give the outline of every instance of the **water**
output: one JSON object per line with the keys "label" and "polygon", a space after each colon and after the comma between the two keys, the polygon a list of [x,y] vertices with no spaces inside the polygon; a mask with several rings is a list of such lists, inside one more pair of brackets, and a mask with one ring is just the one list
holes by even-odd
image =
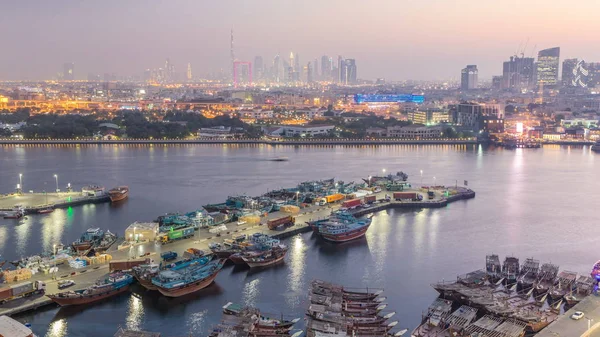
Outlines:
{"label": "water", "polygon": [[[75,207],[45,216],[31,216],[20,225],[0,219],[0,255],[9,260],[51,249],[53,244],[73,242],[86,228],[95,226],[121,233],[133,221],[149,221],[164,212],[193,210],[206,203],[223,201],[230,194],[259,194],[271,189],[295,185],[298,181],[334,177],[348,181],[374,174],[402,170],[409,173],[412,183],[420,183],[422,170],[424,184],[461,184],[465,180],[478,193],[475,199],[454,203],[443,209],[419,210],[392,210],[376,214],[365,239],[341,245],[322,243],[308,233],[285,240],[290,248],[285,264],[258,272],[228,266],[221,272],[212,286],[190,297],[168,299],[136,287],[134,292],[84,309],[49,309],[16,317],[22,321],[30,321],[36,334],[49,337],[80,336],[111,336],[118,326],[161,332],[164,336],[203,335],[221,318],[221,306],[230,301],[259,306],[264,311],[301,317],[306,307],[306,288],[312,279],[319,278],[352,286],[383,287],[401,327],[413,328],[420,322],[421,313],[437,295],[429,284],[436,281],[455,279],[455,275],[484,267],[484,255],[493,252],[503,256],[513,254],[523,259],[530,257],[558,264],[564,269],[587,273],[600,255],[596,250],[599,240],[595,232],[597,224],[598,157],[586,147],[546,146],[542,149],[517,150],[485,149],[480,146],[336,146],[290,147],[218,145],[195,146],[62,146],[0,147],[0,192],[13,189],[21,172],[25,190],[53,189],[55,183],[53,175],[58,173],[61,189],[69,182],[76,187],[92,183],[110,187],[126,183],[131,189],[129,200],[119,207],[104,204]],[[289,157],[289,162],[272,162],[267,159],[279,156]]]}

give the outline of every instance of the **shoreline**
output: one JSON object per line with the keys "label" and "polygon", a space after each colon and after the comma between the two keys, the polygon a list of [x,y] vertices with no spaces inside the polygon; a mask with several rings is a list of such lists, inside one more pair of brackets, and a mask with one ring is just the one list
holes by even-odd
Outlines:
{"label": "shoreline", "polygon": [[[22,140],[0,139],[0,145],[125,145],[129,144],[136,145],[141,145],[145,144],[150,145],[208,145],[245,144],[296,146],[327,145],[487,145],[485,144],[493,145],[493,143],[481,142],[474,139],[429,139],[425,140],[411,139],[336,139],[286,140],[282,141],[278,140],[248,139],[193,139],[189,140],[181,139],[165,139],[161,140],[147,139],[121,139],[117,140],[87,139],[59,139],[55,140],[43,139],[26,139]],[[540,145],[573,145],[577,146],[594,145],[594,141],[554,141],[552,142],[541,142]]]}

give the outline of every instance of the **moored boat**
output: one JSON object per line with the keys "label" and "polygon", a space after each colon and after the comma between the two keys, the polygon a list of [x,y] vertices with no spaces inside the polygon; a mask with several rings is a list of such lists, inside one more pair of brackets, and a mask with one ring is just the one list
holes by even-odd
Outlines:
{"label": "moored boat", "polygon": [[90,228],[77,240],[72,244],[73,248],[78,252],[87,251],[93,248],[99,244],[104,236],[104,232],[98,228]]}
{"label": "moored boat", "polygon": [[94,247],[94,252],[99,253],[103,253],[105,252],[117,241],[118,237],[117,235],[107,230],[103,235],[101,240],[100,241],[97,246]]}
{"label": "moored boat", "polygon": [[25,210],[23,207],[19,206],[15,206],[11,211],[8,211],[4,212],[4,219],[18,219],[22,218],[25,214]]}
{"label": "moored boat", "polygon": [[168,269],[159,272],[157,276],[152,279],[152,284],[156,286],[159,292],[165,296],[170,297],[178,297],[198,291],[206,287],[212,283],[223,266],[226,260],[224,259],[218,259],[203,265],[199,263],[192,263],[184,268],[178,269]]}
{"label": "moored boat", "polygon": [[285,245],[279,245],[259,254],[245,255],[242,256],[243,260],[252,268],[257,267],[263,267],[270,266],[282,261],[284,259],[288,249]]}
{"label": "moored boat", "polygon": [[129,187],[127,186],[119,186],[117,187],[109,190],[109,192],[108,192],[111,202],[115,202],[123,200],[127,198],[128,196],[129,191]]}
{"label": "moored boat", "polygon": [[48,295],[49,298],[56,303],[62,306],[87,304],[99,301],[109,297],[111,297],[126,291],[134,279],[131,275],[124,273],[115,273],[110,275],[104,280],[99,282],[92,286],[82,290],[70,291],[58,293],[59,294]]}
{"label": "moored boat", "polygon": [[371,218],[366,219],[362,219],[351,222],[345,222],[333,221],[326,223],[319,227],[319,235],[325,240],[333,242],[345,242],[359,238],[365,235],[371,223]]}
{"label": "moored boat", "polygon": [[48,208],[44,208],[37,211],[38,214],[48,214],[53,212],[54,210],[54,208],[50,207],[46,207]]}

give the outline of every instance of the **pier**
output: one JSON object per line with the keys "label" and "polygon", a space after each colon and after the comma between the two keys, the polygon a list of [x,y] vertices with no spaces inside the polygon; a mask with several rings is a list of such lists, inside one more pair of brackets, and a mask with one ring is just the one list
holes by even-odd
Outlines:
{"label": "pier", "polygon": [[23,207],[25,214],[33,214],[48,208],[66,208],[74,206],[92,203],[99,203],[111,201],[108,194],[93,196],[86,196],[79,192],[61,192],[57,193],[25,193],[19,194],[17,193],[0,196],[0,211],[12,211],[17,206]]}
{"label": "pier", "polygon": [[[231,239],[244,234],[249,235],[258,232],[266,234],[276,238],[283,239],[312,230],[306,222],[326,218],[341,207],[341,202],[324,206],[311,205],[300,209],[300,213],[293,215],[295,219],[295,225],[281,230],[270,230],[266,225],[268,220],[282,217],[290,214],[279,211],[270,213],[261,219],[261,223],[253,225],[249,224],[238,225],[234,222],[226,223],[228,230],[219,234],[210,233],[207,228],[200,228],[191,239],[185,239],[162,245],[153,241],[137,243],[127,248],[119,250],[116,242],[106,253],[112,256],[113,261],[131,260],[145,257],[160,261],[160,254],[164,251],[176,251],[180,257],[187,248],[194,248],[209,251],[208,245],[212,242],[222,243],[226,239]],[[416,201],[385,201],[385,197],[394,194],[390,191],[383,191],[375,194],[377,201],[374,205],[366,208],[359,208],[351,211],[354,215],[359,216],[394,208],[438,208],[443,207],[450,203],[475,197],[475,191],[462,187],[447,187],[457,193],[451,196],[446,196],[443,189],[434,190],[434,199],[428,200],[427,191],[419,189],[410,189],[406,191],[421,194],[424,200]],[[57,280],[72,279],[77,284],[65,290],[73,290],[84,289],[109,273],[109,264],[93,265],[79,269],[74,269],[64,265],[59,265],[59,271],[55,274],[35,274],[29,281],[42,281],[47,283],[47,294],[58,293]],[[40,295],[27,298],[15,300],[0,306],[0,315],[13,315],[45,306],[55,305],[48,297]]]}

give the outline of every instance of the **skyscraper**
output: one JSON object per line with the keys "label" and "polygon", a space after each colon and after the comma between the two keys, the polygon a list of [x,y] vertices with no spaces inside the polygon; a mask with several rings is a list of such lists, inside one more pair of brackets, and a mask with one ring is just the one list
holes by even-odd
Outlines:
{"label": "skyscraper", "polygon": [[478,84],[478,70],[476,65],[467,65],[465,69],[464,67],[461,72],[461,90],[469,90],[476,89]]}
{"label": "skyscraper", "polygon": [[292,52],[290,52],[290,56],[289,67],[293,68],[292,69],[293,72],[295,64],[294,59],[294,53]]}
{"label": "skyscraper", "polygon": [[63,67],[63,79],[65,80],[72,81],[75,79],[74,68],[74,63],[70,62],[71,63],[65,63]]}
{"label": "skyscraper", "polygon": [[321,59],[321,76],[323,80],[330,80],[331,76],[332,67],[331,58],[327,56],[322,56]]}
{"label": "skyscraper", "polygon": [[187,81],[192,81],[192,70],[191,63],[188,63],[187,68]]}
{"label": "skyscraper", "polygon": [[254,60],[253,70],[254,76],[254,78],[258,80],[263,78],[264,74],[264,67],[263,60],[262,56],[256,56]]}
{"label": "skyscraper", "polygon": [[503,63],[502,88],[507,89],[524,90],[532,88],[534,85],[534,76],[535,72],[534,65],[534,58],[519,57],[513,56],[510,60]]}
{"label": "skyscraper", "polygon": [[281,82],[282,73],[281,68],[281,60],[279,55],[276,55],[273,60],[273,67],[272,76],[274,77],[271,79],[277,83]]}
{"label": "skyscraper", "polygon": [[563,61],[562,74],[562,85],[566,87],[581,87],[583,88],[588,87],[589,80],[589,72],[585,63],[583,60],[573,59],[567,59]]}
{"label": "skyscraper", "polygon": [[301,68],[300,63],[301,65],[298,53],[295,54],[295,60],[294,58],[295,63],[296,64],[290,65],[294,67],[294,71],[300,73],[302,70],[302,66]]}
{"label": "skyscraper", "polygon": [[343,59],[341,55],[338,55],[337,64],[337,73],[335,74],[336,80],[338,83],[342,83],[342,67]]}
{"label": "skyscraper", "polygon": [[351,84],[355,84],[357,81],[357,69],[355,59],[341,59],[339,69],[340,76],[339,83],[346,85]]}
{"label": "skyscraper", "polygon": [[559,64],[560,48],[558,47],[542,50],[538,53],[537,70],[536,74],[537,78],[537,85],[550,86],[554,86],[558,83],[559,71]]}
{"label": "skyscraper", "polygon": [[307,75],[306,80],[308,83],[312,83],[314,81],[313,72],[313,68],[310,61],[309,63],[308,61],[307,67],[306,65],[307,70],[306,68]]}
{"label": "skyscraper", "polygon": [[313,71],[312,77],[313,75],[313,80],[318,80],[319,76],[318,71],[318,60],[319,59],[315,58],[312,64],[312,73]]}

